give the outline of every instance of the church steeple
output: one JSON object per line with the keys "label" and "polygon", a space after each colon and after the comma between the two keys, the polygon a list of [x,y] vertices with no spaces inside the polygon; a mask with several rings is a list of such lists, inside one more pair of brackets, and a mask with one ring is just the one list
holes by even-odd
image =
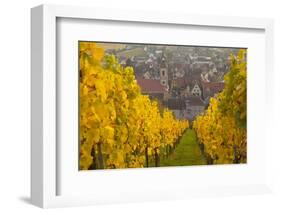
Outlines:
{"label": "church steeple", "polygon": [[168,86],[168,65],[166,60],[166,56],[165,58],[164,54],[162,54],[160,65],[160,81],[161,85],[166,86]]}

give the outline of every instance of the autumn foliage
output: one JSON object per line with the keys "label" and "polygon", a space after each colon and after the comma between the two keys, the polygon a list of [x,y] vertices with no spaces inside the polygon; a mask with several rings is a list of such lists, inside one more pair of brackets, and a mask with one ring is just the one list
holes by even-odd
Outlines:
{"label": "autumn foliage", "polygon": [[229,72],[224,76],[225,86],[224,90],[215,97],[210,99],[210,103],[208,108],[203,115],[197,117],[193,123],[193,127],[197,134],[198,140],[202,147],[210,163],[222,164],[227,163],[245,163],[247,159],[247,122],[246,92],[247,88],[246,81],[246,54],[245,50],[240,50],[237,56],[231,55],[230,60],[231,64]]}
{"label": "autumn foliage", "polygon": [[122,168],[136,168],[148,166],[154,161],[154,166],[159,166],[159,159],[161,154],[165,154],[168,147],[173,147],[188,126],[188,122],[175,119],[171,111],[167,109],[160,109],[157,102],[150,100],[148,96],[142,95],[134,75],[134,71],[132,67],[122,67],[113,55],[104,55],[104,50],[92,42],[80,42],[79,56],[80,72],[80,170],[97,169]]}

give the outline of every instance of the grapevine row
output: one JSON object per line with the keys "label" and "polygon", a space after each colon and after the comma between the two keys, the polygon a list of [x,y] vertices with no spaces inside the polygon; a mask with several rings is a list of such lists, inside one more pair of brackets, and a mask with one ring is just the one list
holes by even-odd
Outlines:
{"label": "grapevine row", "polygon": [[79,60],[80,68],[80,169],[84,170],[93,169],[122,168],[131,168],[148,167],[152,161],[154,166],[160,166],[160,156],[167,155],[172,147],[174,147],[180,137],[188,126],[188,122],[175,119],[172,112],[165,108],[161,108],[157,102],[150,100],[148,96],[142,95],[134,75],[134,71],[132,67],[122,67],[113,55],[104,55],[104,49],[91,42],[80,42]]}
{"label": "grapevine row", "polygon": [[247,152],[247,127],[246,119],[247,115],[246,102],[246,67],[245,50],[240,50],[237,56],[231,55],[230,60],[231,64],[229,72],[225,76],[225,89],[215,97],[210,99],[210,103],[208,108],[205,113],[197,117],[193,123],[193,127],[196,132],[198,140],[206,155],[209,163],[216,163],[220,164],[225,163],[245,163],[247,158],[246,154]]}

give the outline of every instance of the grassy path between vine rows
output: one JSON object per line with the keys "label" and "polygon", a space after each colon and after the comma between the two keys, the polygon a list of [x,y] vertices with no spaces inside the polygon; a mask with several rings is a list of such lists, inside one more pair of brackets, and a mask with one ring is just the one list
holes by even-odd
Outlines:
{"label": "grassy path between vine rows", "polygon": [[181,139],[180,138],[180,142],[171,155],[166,159],[161,159],[160,164],[160,166],[178,166],[199,165],[205,165],[207,164],[206,160],[201,151],[198,143],[196,137],[194,130],[188,129],[183,135]]}

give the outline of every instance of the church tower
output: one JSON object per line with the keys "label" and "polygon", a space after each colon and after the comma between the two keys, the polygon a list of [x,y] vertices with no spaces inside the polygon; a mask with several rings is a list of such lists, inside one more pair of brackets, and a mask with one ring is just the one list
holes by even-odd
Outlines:
{"label": "church tower", "polygon": [[161,85],[166,86],[167,88],[168,84],[168,67],[165,56],[162,56],[160,66],[160,81]]}

